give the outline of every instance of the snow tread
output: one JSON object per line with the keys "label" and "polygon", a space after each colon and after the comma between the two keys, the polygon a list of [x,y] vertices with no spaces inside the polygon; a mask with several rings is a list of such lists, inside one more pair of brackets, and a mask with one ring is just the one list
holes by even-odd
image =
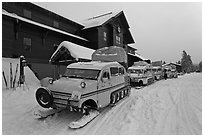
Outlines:
{"label": "snow tread", "polygon": [[72,129],[77,129],[81,128],[85,126],[93,120],[100,114],[99,111],[95,110],[92,110],[89,115],[85,115],[81,118],[75,121],[72,122],[67,126]]}

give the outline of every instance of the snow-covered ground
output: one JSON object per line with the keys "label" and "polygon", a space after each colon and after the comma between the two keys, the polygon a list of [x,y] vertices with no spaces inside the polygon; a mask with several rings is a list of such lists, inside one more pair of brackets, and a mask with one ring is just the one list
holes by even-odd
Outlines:
{"label": "snow-covered ground", "polygon": [[101,135],[106,134],[113,135],[126,135],[157,134],[164,134],[168,135],[177,134],[177,135],[184,134],[195,134],[193,135],[202,134],[202,73],[197,73],[187,74],[174,79],[162,80],[141,89],[131,89],[131,95],[120,103],[114,107],[108,107],[96,118],[93,121],[83,128],[75,130],[67,128],[69,123],[81,117],[81,115],[73,112],[63,111],[47,118],[43,120],[34,120],[33,113],[35,109],[41,108],[35,99],[35,91],[40,85],[38,79],[37,81],[31,71],[27,68],[27,84],[15,90],[2,88],[2,132],[4,135],[13,134],[30,134],[34,135],[39,134],[69,134],[73,135],[78,134],[82,135],[87,134]]}

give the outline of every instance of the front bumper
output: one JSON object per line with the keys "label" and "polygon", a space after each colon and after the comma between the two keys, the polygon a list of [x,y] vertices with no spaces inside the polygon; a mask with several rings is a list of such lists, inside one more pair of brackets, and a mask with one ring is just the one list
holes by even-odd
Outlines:
{"label": "front bumper", "polygon": [[53,103],[52,107],[55,108],[67,108],[71,106],[77,108],[81,107],[80,106],[80,100],[75,100],[71,99],[71,93],[66,93],[54,91],[51,91],[53,98]]}
{"label": "front bumper", "polygon": [[136,82],[134,83],[139,82],[139,79],[134,77],[131,77],[131,82]]}

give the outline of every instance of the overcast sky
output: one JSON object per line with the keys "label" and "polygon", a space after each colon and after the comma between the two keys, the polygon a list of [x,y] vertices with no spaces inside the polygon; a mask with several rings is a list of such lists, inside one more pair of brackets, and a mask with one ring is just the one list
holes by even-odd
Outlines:
{"label": "overcast sky", "polygon": [[79,23],[83,20],[87,18],[102,14],[107,13],[111,11],[119,11],[123,10],[129,25],[131,33],[135,41],[133,45],[143,57],[147,58],[153,60],[151,61],[162,60],[168,62],[175,62],[181,59],[182,55],[182,51],[185,50],[191,56],[193,63],[199,63],[202,59],[202,4],[198,2],[163,2],[165,3],[157,2],[110,2],[102,2],[104,3],[98,2],[78,2],[74,3],[68,2],[61,2],[55,3],[47,2],[41,3],[34,3],[73,21]]}

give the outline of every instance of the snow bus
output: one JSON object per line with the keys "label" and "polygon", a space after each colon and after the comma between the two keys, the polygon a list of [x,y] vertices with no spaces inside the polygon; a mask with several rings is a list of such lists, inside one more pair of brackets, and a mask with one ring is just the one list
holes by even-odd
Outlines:
{"label": "snow bus", "polygon": [[67,66],[67,70],[61,78],[55,81],[51,81],[46,87],[41,87],[37,89],[36,93],[36,97],[37,101],[41,106],[45,108],[62,109],[72,109],[78,112],[83,112],[83,114],[89,115],[92,110],[98,110],[111,104],[115,104],[119,101],[126,97],[130,94],[130,87],[128,74],[124,66],[119,63],[127,63],[127,57],[126,52],[121,47],[111,46],[96,50],[92,55],[92,61],[88,62],[79,62],[73,63]]}
{"label": "snow bus", "polygon": [[167,74],[167,78],[177,78],[178,76],[176,69],[176,66],[174,65],[164,65],[163,68],[163,72],[164,70]]}
{"label": "snow bus", "polygon": [[140,62],[135,62],[134,65],[128,68],[128,72],[130,77],[130,82],[133,86],[134,85],[142,86],[150,84],[154,82],[154,76],[152,71],[152,67],[147,63],[143,61],[138,61]]}
{"label": "snow bus", "polygon": [[155,80],[159,80],[163,78],[163,76],[162,67],[160,66],[152,66],[152,70],[154,74],[154,78]]}

